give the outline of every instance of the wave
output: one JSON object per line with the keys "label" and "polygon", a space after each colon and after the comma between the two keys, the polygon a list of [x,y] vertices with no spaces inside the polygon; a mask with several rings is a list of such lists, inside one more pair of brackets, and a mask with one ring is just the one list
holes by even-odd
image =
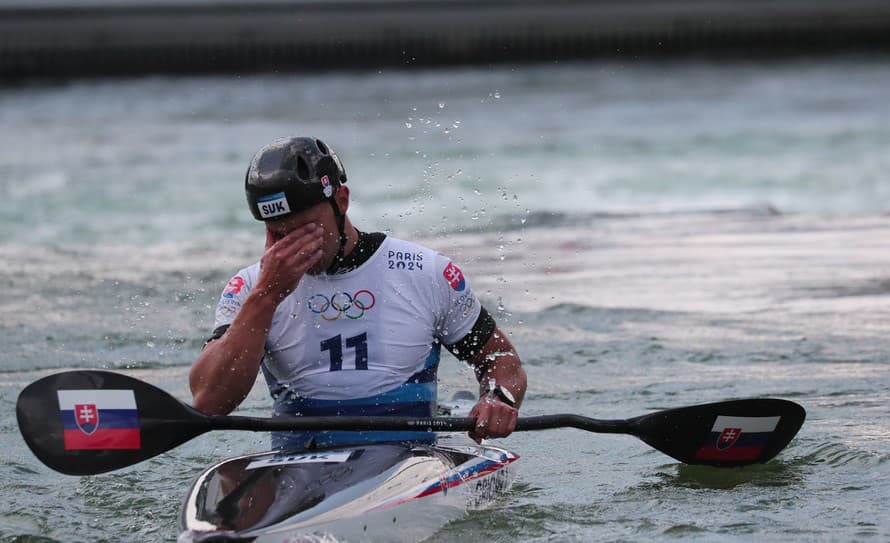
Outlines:
{"label": "wave", "polygon": [[834,467],[848,466],[873,467],[890,463],[890,455],[852,447],[847,444],[836,442],[818,444],[808,453],[800,458],[798,462],[803,465],[813,465],[822,464]]}
{"label": "wave", "polygon": [[467,234],[493,232],[508,232],[526,229],[561,227],[578,227],[591,225],[601,221],[630,220],[645,218],[720,217],[732,216],[741,218],[772,217],[784,215],[777,207],[769,203],[732,207],[682,208],[660,209],[633,209],[612,211],[571,212],[547,210],[529,211],[523,214],[504,214],[495,216],[487,223],[460,224],[446,227],[438,232],[442,235]]}

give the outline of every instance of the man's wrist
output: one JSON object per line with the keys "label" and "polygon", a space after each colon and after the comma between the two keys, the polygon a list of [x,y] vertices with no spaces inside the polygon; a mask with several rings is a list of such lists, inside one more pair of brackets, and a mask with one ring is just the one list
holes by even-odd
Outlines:
{"label": "man's wrist", "polygon": [[489,379],[488,384],[487,394],[492,397],[496,398],[503,403],[513,408],[516,408],[516,401],[514,396],[511,391],[502,385],[498,385],[494,379]]}

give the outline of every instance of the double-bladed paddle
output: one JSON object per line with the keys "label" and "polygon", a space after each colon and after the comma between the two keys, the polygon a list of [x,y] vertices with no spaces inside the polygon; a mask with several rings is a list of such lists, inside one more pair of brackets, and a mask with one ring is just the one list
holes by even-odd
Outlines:
{"label": "double-bladed paddle", "polygon": [[[106,371],[82,370],[50,375],[27,386],[19,396],[16,409],[20,431],[31,450],[47,466],[62,473],[74,475],[98,474],[129,466],[167,451],[197,436],[212,430],[285,431],[330,430],[375,431],[471,431],[476,419],[456,417],[284,417],[266,418],[204,415],[159,388],[129,376]],[[779,399],[744,399],[665,410],[624,420],[599,420],[572,414],[520,417],[515,431],[524,431],[571,427],[591,432],[633,435],[660,451],[684,463],[718,466],[737,466],[766,462],[778,454],[797,433],[805,418],[805,410],[796,403]]]}

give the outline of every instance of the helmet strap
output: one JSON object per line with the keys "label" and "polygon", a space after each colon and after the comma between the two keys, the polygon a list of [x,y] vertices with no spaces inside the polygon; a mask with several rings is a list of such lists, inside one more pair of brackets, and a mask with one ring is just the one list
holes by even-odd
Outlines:
{"label": "helmet strap", "polygon": [[328,199],[328,200],[333,209],[339,233],[339,247],[336,255],[326,271],[327,274],[331,274],[335,273],[341,262],[344,256],[344,251],[347,240],[347,236],[345,230],[345,215],[340,211],[338,206],[332,197]]}

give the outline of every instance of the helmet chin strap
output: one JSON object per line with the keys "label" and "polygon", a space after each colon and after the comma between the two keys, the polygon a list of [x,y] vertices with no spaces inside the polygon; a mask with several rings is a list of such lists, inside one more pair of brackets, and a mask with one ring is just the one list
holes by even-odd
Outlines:
{"label": "helmet chin strap", "polygon": [[328,201],[332,207],[335,217],[339,233],[339,247],[336,255],[327,269],[325,273],[329,275],[335,273],[344,255],[344,251],[347,240],[345,229],[345,215],[340,211],[338,206],[332,197],[328,199]]}

